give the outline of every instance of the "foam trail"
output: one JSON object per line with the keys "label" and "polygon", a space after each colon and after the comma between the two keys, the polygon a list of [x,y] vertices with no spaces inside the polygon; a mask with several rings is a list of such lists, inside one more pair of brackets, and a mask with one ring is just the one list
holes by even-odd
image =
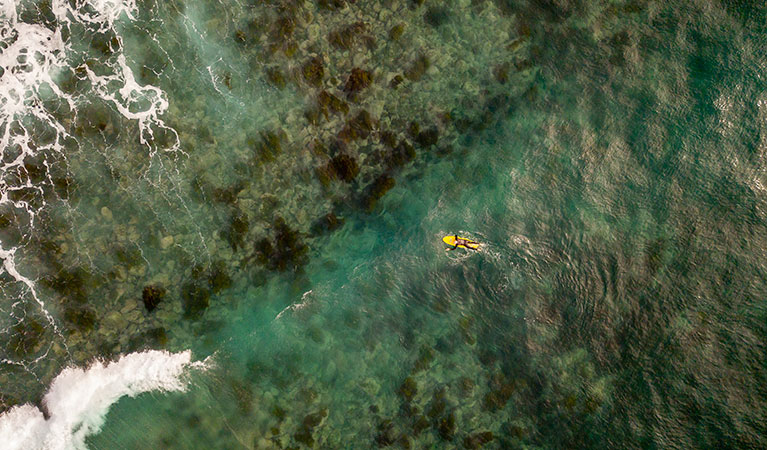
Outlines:
{"label": "foam trail", "polygon": [[[145,145],[151,145],[148,139],[154,137],[153,126],[163,129],[173,134],[175,142],[166,151],[179,151],[178,135],[175,130],[166,126],[160,117],[168,108],[168,101],[164,92],[157,87],[150,85],[142,86],[137,82],[122,53],[118,53],[116,60],[109,66],[115,71],[108,75],[97,75],[85,65],[87,76],[93,84],[95,93],[103,100],[109,102],[126,118],[138,121],[140,132],[140,141]],[[115,24],[123,15],[132,22],[139,11],[134,0],[89,0],[83,3],[89,7],[74,7],[68,2],[60,0],[53,3],[52,8],[55,15],[64,22],[74,21],[92,26],[100,32],[110,30],[115,31],[121,47],[122,39],[116,31]],[[115,83],[123,86],[115,92],[113,87]]]}
{"label": "foam trail", "polygon": [[29,404],[17,406],[0,416],[0,440],[5,450],[40,449],[48,450],[85,449],[85,437],[98,432],[111,405],[126,395],[132,397],[148,391],[185,391],[186,384],[182,377],[191,368],[205,369],[207,362],[191,362],[191,351],[172,353],[152,350],[123,356],[117,361],[106,364],[97,362],[87,369],[68,368],[61,372],[53,382],[43,401],[50,415],[46,421],[42,410]]}
{"label": "foam trail", "polygon": [[[122,53],[122,40],[117,23],[135,20],[138,10],[135,0],[51,0],[50,7],[55,20],[47,24],[25,22],[26,18],[19,12],[30,6],[23,2],[0,0],[0,206],[23,217],[19,222],[21,239],[0,242],[0,275],[6,274],[27,287],[21,296],[14,299],[0,297],[2,312],[9,315],[14,324],[24,322],[26,314],[22,307],[28,302],[41,313],[66,350],[67,346],[56,322],[35,288],[36,278],[26,273],[21,251],[35,232],[38,213],[48,205],[48,189],[55,193],[49,169],[66,161],[67,151],[80,144],[70,133],[72,117],[76,118],[82,105],[95,102],[107,103],[127,119],[138,123],[140,140],[153,153],[160,148],[154,143],[155,131],[161,130],[170,137],[171,142],[161,150],[171,152],[180,151],[177,132],[166,125],[160,117],[167,111],[168,101],[164,92],[156,86],[138,84]],[[89,54],[66,40],[70,29],[83,27],[87,33],[111,32],[119,42],[112,56],[100,59],[107,73],[95,74],[83,61]],[[91,87],[85,92],[64,92],[57,83],[59,76],[79,69],[85,72]],[[32,360],[13,360],[3,357],[2,362],[24,366],[28,369],[46,355],[46,351]],[[28,170],[27,163],[40,165],[44,173],[42,182],[34,181]],[[68,118],[62,120],[59,105],[68,109]],[[9,327],[0,331],[4,335],[13,333]]]}
{"label": "foam trail", "polygon": [[[60,336],[61,333],[54,319],[47,310],[45,306],[38,296],[33,281],[19,273],[16,269],[14,261],[14,255],[17,249],[15,247],[10,250],[4,250],[0,244],[0,269],[5,271],[15,279],[24,283],[35,301],[36,301],[47,320],[52,326],[56,334]],[[12,361],[5,358],[0,358],[0,362],[25,366],[27,365],[23,362]],[[53,343],[50,343],[45,353],[37,358],[34,362],[46,356]],[[64,343],[65,348],[68,346]]]}
{"label": "foam trail", "polygon": [[[99,31],[105,31],[114,28],[115,22],[124,14],[131,20],[135,20],[134,16],[137,12],[135,0],[87,0],[83,2],[77,2],[74,9],[70,2],[60,0],[52,2],[52,9],[55,15],[59,18],[65,17],[69,14],[78,22],[90,24],[96,26]],[[89,8],[82,8],[85,4]]]}
{"label": "foam trail", "polygon": [[290,305],[285,308],[275,317],[275,321],[280,319],[286,312],[293,311],[297,311],[302,309],[308,305],[310,299],[309,296],[314,290],[309,290],[302,295],[301,302],[294,304]]}
{"label": "foam trail", "polygon": [[[10,201],[8,191],[29,188],[41,190],[29,181],[9,183],[6,178],[13,179],[16,172],[25,173],[23,162],[27,156],[34,156],[40,153],[59,152],[63,151],[63,141],[68,135],[64,129],[43,106],[43,99],[51,93],[64,100],[73,108],[73,98],[63,93],[53,80],[51,74],[66,65],[65,58],[66,47],[61,37],[60,30],[52,31],[41,25],[19,23],[11,1],[0,9],[0,87],[0,155],[3,161],[0,166],[0,203],[11,202],[17,209],[26,210],[34,224],[35,209],[25,200]],[[51,128],[55,137],[52,142],[33,142],[34,127]]]}
{"label": "foam trail", "polygon": [[[42,192],[41,188],[32,184],[28,178],[22,175],[27,173],[23,165],[25,157],[33,157],[40,153],[60,153],[63,149],[63,141],[68,135],[63,128],[42,105],[42,100],[50,91],[73,106],[73,99],[61,92],[51,76],[54,71],[66,65],[64,56],[66,48],[59,30],[53,31],[41,25],[19,22],[15,3],[11,1],[0,4],[0,204],[10,204],[18,211],[24,211],[29,218],[30,227],[34,227],[36,210],[24,197],[13,201],[9,195],[12,191],[28,189]],[[16,269],[14,257],[18,247],[0,243],[0,275],[4,272],[26,285],[42,312],[57,334],[60,334],[53,319],[36,293],[32,280],[21,275]],[[55,137],[51,142],[29,144],[33,141],[34,127],[51,128]]]}

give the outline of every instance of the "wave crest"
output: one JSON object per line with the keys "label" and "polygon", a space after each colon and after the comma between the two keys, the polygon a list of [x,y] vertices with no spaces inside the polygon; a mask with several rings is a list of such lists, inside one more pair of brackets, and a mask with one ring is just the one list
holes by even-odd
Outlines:
{"label": "wave crest", "polygon": [[192,368],[203,369],[207,367],[206,362],[191,362],[191,351],[172,353],[164,351],[147,351],[125,355],[116,361],[108,363],[97,361],[87,369],[67,368],[57,376],[43,400],[43,409],[29,404],[15,407],[0,416],[0,439],[7,450],[37,449],[54,450],[74,448],[85,448],[85,438],[100,429],[111,406],[124,396],[134,397],[139,394],[151,391],[185,391],[187,384],[184,375]]}

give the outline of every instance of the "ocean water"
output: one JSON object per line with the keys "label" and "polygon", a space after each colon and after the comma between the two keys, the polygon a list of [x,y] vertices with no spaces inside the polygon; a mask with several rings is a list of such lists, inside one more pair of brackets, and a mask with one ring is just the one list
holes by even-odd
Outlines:
{"label": "ocean water", "polygon": [[[422,0],[296,0],[165,2],[150,0],[4,1],[0,12],[0,443],[12,449],[217,448],[758,448],[767,447],[767,290],[764,249],[767,245],[767,82],[767,6],[748,1]],[[483,243],[480,252],[446,251],[441,237],[458,233]]]}

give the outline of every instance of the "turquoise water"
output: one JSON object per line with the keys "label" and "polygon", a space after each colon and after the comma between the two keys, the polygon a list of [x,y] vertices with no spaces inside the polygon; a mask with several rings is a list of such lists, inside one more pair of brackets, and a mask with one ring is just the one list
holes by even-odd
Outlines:
{"label": "turquoise water", "polygon": [[[3,407],[38,401],[60,369],[151,348],[191,352],[210,367],[187,374],[187,392],[150,392],[123,397],[111,407],[99,432],[86,438],[87,448],[754,448],[767,446],[765,264],[765,89],[767,8],[743,2],[428,1],[140,3],[102,36],[83,21],[66,24],[70,71],[54,71],[55,83],[77,100],[73,119],[54,94],[44,106],[66,131],[62,152],[40,152],[50,177],[37,176],[31,157],[21,177],[4,171],[3,192],[19,192],[28,178],[41,192],[3,198],[1,249],[18,248],[10,260],[36,291],[5,267],[2,280],[5,346],[0,374]],[[99,91],[81,65],[104,77],[132,73],[143,90],[128,110],[144,110],[157,99],[167,99],[168,109],[142,123],[109,97],[119,83]],[[441,237],[456,232],[484,243],[481,252],[446,251]],[[37,149],[56,128],[43,121],[28,126]],[[113,54],[98,43],[118,35],[121,49]],[[46,23],[45,15],[19,14],[20,21]]]}

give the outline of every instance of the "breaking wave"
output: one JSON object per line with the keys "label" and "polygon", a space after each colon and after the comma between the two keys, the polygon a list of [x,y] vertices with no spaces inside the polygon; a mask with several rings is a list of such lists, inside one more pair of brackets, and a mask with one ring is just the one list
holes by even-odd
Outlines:
{"label": "breaking wave", "polygon": [[42,409],[29,404],[15,407],[0,416],[0,438],[6,450],[37,449],[54,450],[76,448],[85,448],[85,438],[100,429],[111,406],[123,396],[134,397],[139,394],[152,391],[183,391],[187,388],[184,376],[191,369],[205,369],[206,362],[191,362],[191,351],[172,353],[161,351],[147,351],[126,355],[111,363],[96,362],[86,369],[68,367],[57,376],[43,400]]}

